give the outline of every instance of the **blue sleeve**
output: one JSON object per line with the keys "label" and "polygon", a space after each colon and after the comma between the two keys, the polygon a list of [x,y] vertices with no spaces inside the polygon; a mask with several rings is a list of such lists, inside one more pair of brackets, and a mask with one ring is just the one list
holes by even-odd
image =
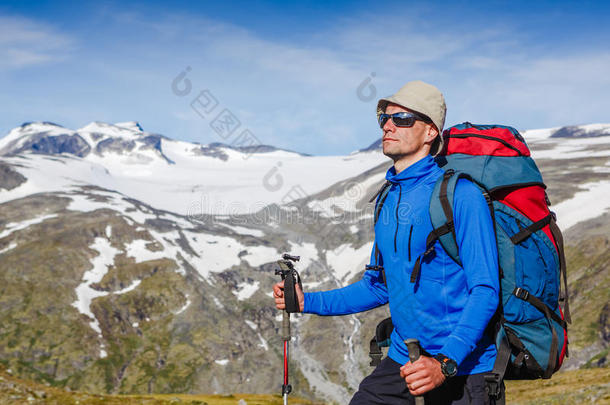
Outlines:
{"label": "blue sleeve", "polygon": [[[387,303],[388,301],[388,292],[379,272],[371,270],[367,270],[359,281],[342,288],[327,291],[307,293],[304,294],[304,313],[311,313],[321,315],[343,315],[366,311]],[[370,263],[374,264],[374,247]]]}
{"label": "blue sleeve", "polygon": [[469,295],[460,320],[449,336],[440,352],[453,359],[459,364],[475,349],[477,342],[481,339],[488,324],[497,309],[499,298],[499,279],[498,256],[493,222],[486,202],[480,190],[468,180],[461,179],[457,182],[454,198],[454,215],[456,231],[456,236],[463,268],[465,273]]}

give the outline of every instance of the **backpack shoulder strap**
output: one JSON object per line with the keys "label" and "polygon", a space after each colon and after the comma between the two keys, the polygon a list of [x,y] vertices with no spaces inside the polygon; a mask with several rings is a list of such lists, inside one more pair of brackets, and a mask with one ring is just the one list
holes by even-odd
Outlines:
{"label": "backpack shoulder strap", "polygon": [[456,241],[454,219],[453,198],[457,181],[463,174],[450,169],[445,172],[437,181],[433,190],[430,200],[429,212],[433,229],[430,235],[434,234],[435,239],[439,240],[443,248],[452,259],[457,263],[461,265],[458,246]]}
{"label": "backpack shoulder strap", "polygon": [[493,220],[493,205],[489,193],[466,173],[456,171],[449,169],[438,180],[431,195],[429,211],[433,230],[431,233],[439,240],[443,248],[452,259],[461,266],[461,261],[459,255],[459,250],[456,238],[454,219],[454,196],[458,180],[462,178],[469,180],[479,188],[485,198]]}

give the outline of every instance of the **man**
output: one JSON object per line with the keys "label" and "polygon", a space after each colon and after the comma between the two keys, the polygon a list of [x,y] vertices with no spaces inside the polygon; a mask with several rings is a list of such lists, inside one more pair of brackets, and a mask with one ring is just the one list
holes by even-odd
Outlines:
{"label": "man", "polygon": [[[389,302],[394,327],[388,357],[361,383],[350,404],[397,404],[414,403],[414,396],[424,395],[427,404],[487,404],[490,400],[485,391],[484,375],[492,370],[496,355],[495,345],[485,329],[497,308],[499,287],[497,253],[493,223],[484,197],[476,186],[463,178],[458,181],[454,198],[455,230],[462,266],[454,262],[436,240],[434,255],[423,260],[415,282],[411,282],[411,274],[418,258],[426,249],[426,238],[432,229],[429,213],[429,203],[434,185],[443,172],[436,164],[431,154],[442,148],[441,133],[444,124],[446,108],[443,95],[437,88],[421,81],[406,83],[395,95],[379,100],[377,110],[378,121],[383,131],[383,153],[395,162],[385,175],[391,185],[375,227],[375,241],[378,251],[371,254],[371,265],[383,265],[386,280],[376,271],[366,271],[361,280],[343,288],[322,292],[304,293],[297,291],[302,312],[323,315],[341,315],[365,311]],[[404,339],[418,338],[426,354],[411,364]],[[284,309],[283,285],[280,281],[273,289],[277,309]]]}

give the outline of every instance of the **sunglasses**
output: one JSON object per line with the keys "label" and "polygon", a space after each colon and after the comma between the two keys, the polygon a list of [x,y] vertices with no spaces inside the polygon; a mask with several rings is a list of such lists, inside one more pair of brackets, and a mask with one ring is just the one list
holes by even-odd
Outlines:
{"label": "sunglasses", "polygon": [[384,113],[379,115],[379,124],[382,129],[387,122],[391,118],[395,126],[400,127],[412,127],[417,119],[424,122],[432,122],[429,118],[416,114],[407,112],[399,112],[394,114],[386,114]]}

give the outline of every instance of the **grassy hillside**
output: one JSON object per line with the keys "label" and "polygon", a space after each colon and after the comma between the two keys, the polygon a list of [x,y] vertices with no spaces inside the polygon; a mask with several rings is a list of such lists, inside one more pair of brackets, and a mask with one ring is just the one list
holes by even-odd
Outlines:
{"label": "grassy hillside", "polygon": [[[81,392],[64,390],[30,381],[17,378],[8,373],[6,369],[0,366],[0,403],[4,405],[31,404],[70,405],[133,405],[139,404],[148,405],[168,405],[173,404],[196,405],[278,405],[283,403],[280,394],[272,395],[240,394],[230,395],[192,395],[176,394],[154,395],[98,395]],[[290,404],[314,405],[316,404],[298,397],[290,396]]]}
{"label": "grassy hillside", "polygon": [[[280,395],[260,395],[246,394],[224,395],[192,395],[176,394],[132,396],[110,395],[97,395],[79,392],[72,392],[16,378],[0,366],[0,404],[23,404],[94,405],[98,404],[121,405],[143,404],[148,405],[185,404],[234,405],[269,405],[282,404]],[[610,404],[610,368],[591,369],[567,371],[557,374],[550,380],[524,381],[507,381],[507,403],[513,405],[549,405],[594,403],[598,405],[603,404]],[[316,405],[316,403],[290,396],[290,404]]]}
{"label": "grassy hillside", "polygon": [[610,368],[598,368],[594,369],[574,370],[558,373],[549,380],[523,381],[507,381],[507,403],[513,405],[572,405],[589,403],[598,405],[605,404],[610,404]]}

